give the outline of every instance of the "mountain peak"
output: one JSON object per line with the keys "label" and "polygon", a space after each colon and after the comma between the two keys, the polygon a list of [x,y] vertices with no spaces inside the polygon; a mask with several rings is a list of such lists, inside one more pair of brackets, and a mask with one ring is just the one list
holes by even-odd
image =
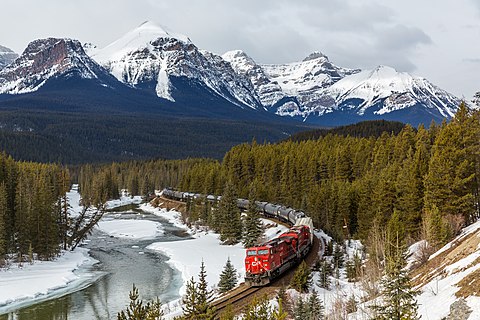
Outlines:
{"label": "mountain peak", "polygon": [[304,63],[306,61],[316,60],[314,59],[324,58],[325,60],[329,60],[327,56],[323,53],[319,51],[315,51],[310,54],[304,59],[303,58]]}
{"label": "mountain peak", "polygon": [[80,42],[76,40],[65,38],[48,38],[44,39],[38,39],[29,43],[23,53],[12,63],[0,71],[0,93],[10,93],[12,94],[32,92],[37,90],[47,82],[50,78],[54,78],[63,75],[70,77],[77,76],[84,79],[97,79],[106,72],[87,56]]}
{"label": "mountain peak", "polygon": [[99,50],[91,56],[100,63],[105,63],[109,61],[120,59],[130,52],[136,51],[150,46],[152,42],[160,38],[166,38],[175,39],[187,43],[191,43],[191,40],[186,36],[172,32],[167,28],[150,21],[145,21],[134,29],[128,32],[123,36],[104,48]]}
{"label": "mountain peak", "polygon": [[[233,50],[231,51],[225,52],[222,56],[223,59],[229,62],[233,65],[238,66],[245,65],[249,67],[247,68],[250,68],[256,65],[255,61],[243,51],[241,50]],[[244,68],[241,69],[245,69],[245,66]]]}
{"label": "mountain peak", "polygon": [[140,35],[146,35],[156,37],[151,40],[159,38],[174,38],[186,42],[191,42],[187,36],[180,34],[175,33],[171,31],[166,27],[162,26],[151,21],[145,21],[136,28],[130,32],[133,33],[137,33]]}
{"label": "mountain peak", "polygon": [[0,70],[2,69],[14,61],[18,56],[14,51],[6,47],[0,45]]}

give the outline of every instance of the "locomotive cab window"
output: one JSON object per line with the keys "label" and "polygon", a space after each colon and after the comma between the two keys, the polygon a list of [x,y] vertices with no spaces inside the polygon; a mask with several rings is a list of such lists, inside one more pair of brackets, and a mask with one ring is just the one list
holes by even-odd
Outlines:
{"label": "locomotive cab window", "polygon": [[269,253],[269,250],[267,249],[262,249],[264,250],[259,250],[258,253],[258,255],[265,255]]}
{"label": "locomotive cab window", "polygon": [[253,256],[257,254],[256,250],[248,250],[247,253],[248,256]]}

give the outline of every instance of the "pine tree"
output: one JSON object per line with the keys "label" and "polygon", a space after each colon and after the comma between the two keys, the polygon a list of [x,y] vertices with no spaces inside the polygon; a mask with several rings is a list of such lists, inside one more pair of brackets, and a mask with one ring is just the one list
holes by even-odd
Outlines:
{"label": "pine tree", "polygon": [[[267,297],[265,296],[259,298],[255,295],[254,297],[247,307],[245,311],[242,320],[277,320],[277,318],[274,314],[274,312],[270,306]],[[282,317],[278,318],[282,320]]]}
{"label": "pine tree", "polygon": [[320,320],[324,318],[324,308],[322,302],[319,298],[317,293],[314,289],[312,293],[306,303],[307,317],[304,319],[311,320]]}
{"label": "pine tree", "polygon": [[186,292],[182,300],[182,307],[184,314],[184,318],[190,320],[207,320],[214,319],[215,313],[215,309],[211,305],[213,295],[213,291],[208,290],[208,284],[206,280],[206,272],[204,262],[202,261],[200,270],[198,283],[195,282],[193,278],[187,283]]}
{"label": "pine tree", "polygon": [[259,212],[258,213],[257,208],[255,202],[256,200],[254,188],[252,188],[250,193],[249,200],[249,204],[247,210],[246,216],[244,221],[243,242],[245,248],[251,247],[256,245],[263,234],[263,230]]}
{"label": "pine tree", "polygon": [[302,297],[299,297],[296,303],[295,304],[293,314],[294,312],[294,319],[297,320],[303,320],[308,319],[308,315],[307,306],[305,303],[305,302]]}
{"label": "pine tree", "polygon": [[372,308],[377,312],[374,319],[395,320],[416,320],[421,318],[418,315],[418,305],[415,299],[418,292],[413,289],[407,272],[404,268],[405,263],[404,248],[400,241],[397,235],[394,244],[395,249],[391,254],[387,256],[387,262],[386,275],[381,281],[383,288],[382,292],[385,303]]}
{"label": "pine tree", "polygon": [[148,302],[144,305],[143,301],[139,297],[139,293],[137,288],[133,284],[133,289],[129,292],[130,303],[126,310],[123,310],[117,314],[117,320],[163,320],[163,312],[161,309],[161,302],[157,299],[151,302]]}
{"label": "pine tree", "polygon": [[229,183],[225,187],[224,195],[223,193],[222,197],[219,202],[218,207],[216,214],[218,214],[218,218],[220,221],[220,240],[225,244],[230,245],[238,243],[242,237],[242,223],[241,218],[240,211],[237,206],[236,199],[233,186]]}
{"label": "pine tree", "polygon": [[233,308],[231,304],[229,304],[226,308],[226,310],[220,314],[220,320],[235,320],[235,314],[233,310]]}
{"label": "pine tree", "polygon": [[299,266],[295,272],[290,284],[292,288],[293,288],[299,292],[307,292],[311,284],[311,272],[308,266],[305,261],[302,261],[302,262]]}
{"label": "pine tree", "polygon": [[186,286],[186,290],[185,294],[182,298],[182,308],[185,319],[191,319],[193,320],[197,314],[198,296],[198,291],[196,283],[193,277],[187,282]]}
{"label": "pine tree", "polygon": [[230,258],[229,257],[224,268],[220,276],[220,280],[218,286],[220,293],[224,293],[232,289],[236,286],[238,281],[237,276],[237,271],[232,264],[230,260]]}
{"label": "pine tree", "polygon": [[425,233],[426,239],[431,247],[437,249],[446,244],[450,236],[450,231],[447,224],[444,222],[439,210],[434,204],[431,208],[425,208],[423,224],[424,222]]}
{"label": "pine tree", "polygon": [[3,263],[5,256],[7,252],[6,229],[7,204],[7,197],[5,183],[2,182],[0,185],[0,268],[3,264]]}
{"label": "pine tree", "polygon": [[341,246],[336,244],[334,247],[333,256],[333,260],[335,268],[335,269],[339,269],[343,267],[345,260],[344,258],[344,254]]}
{"label": "pine tree", "polygon": [[331,265],[328,261],[324,260],[323,260],[320,265],[319,272],[319,279],[317,283],[319,287],[329,290],[331,282],[330,280],[330,276],[334,273],[333,272]]}

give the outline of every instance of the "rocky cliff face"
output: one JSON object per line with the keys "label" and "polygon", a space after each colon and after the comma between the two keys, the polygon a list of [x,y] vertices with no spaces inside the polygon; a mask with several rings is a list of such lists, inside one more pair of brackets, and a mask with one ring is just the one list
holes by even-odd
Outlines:
{"label": "rocky cliff face", "polygon": [[15,52],[10,49],[0,45],[0,70],[2,69],[14,61],[18,56]]}
{"label": "rocky cliff face", "polygon": [[[380,66],[372,70],[349,69],[336,66],[322,52],[315,52],[311,54],[302,61],[287,64],[267,65],[260,65],[241,51],[231,51],[223,55],[224,59],[230,62],[236,71],[250,79],[262,104],[269,110],[283,116],[295,117],[310,122],[322,122],[323,117],[328,115],[329,119],[326,124],[334,118],[342,124],[358,121],[363,117],[378,118],[386,116],[398,111],[411,114],[421,115],[416,123],[420,122],[431,116],[434,120],[448,119],[452,117],[460,103],[459,99],[432,84],[425,79],[400,72],[386,66]],[[408,120],[409,115],[400,121]]]}
{"label": "rocky cliff face", "polygon": [[172,83],[172,78],[185,78],[190,81],[194,81],[199,85],[234,104],[258,108],[260,104],[249,81],[234,71],[231,66],[220,57],[209,52],[200,50],[185,36],[172,33],[150,22],[146,22],[108,46],[96,52],[92,57],[110,71],[117,79],[134,87],[149,87],[154,88],[157,95],[168,100],[175,101],[175,88]]}
{"label": "rocky cliff face", "polygon": [[45,39],[36,40],[30,43],[20,57],[7,67],[0,71],[0,93],[16,94],[32,92],[37,90],[46,83],[49,79],[61,76],[70,77],[76,76],[85,79],[97,79],[101,82],[101,78],[110,76],[106,71],[86,55],[80,43],[76,40],[66,39],[49,38]]}
{"label": "rocky cliff face", "polygon": [[[127,88],[141,95],[166,99],[179,105],[192,106],[209,114],[226,111],[225,106],[267,111],[282,116],[295,118],[302,121],[324,125],[338,125],[373,119],[384,119],[402,121],[416,125],[451,118],[456,111],[460,100],[422,78],[403,73],[386,66],[380,66],[372,70],[347,69],[337,66],[322,52],[314,52],[301,61],[284,64],[258,64],[244,52],[238,50],[228,52],[221,56],[200,49],[186,36],[174,33],[151,22],[146,22],[101,50],[87,42],[83,48],[77,40],[52,38],[33,41],[19,58],[0,70],[0,94],[18,94],[36,91],[51,79],[60,77],[96,80],[101,85]],[[473,104],[480,104],[478,93]]]}

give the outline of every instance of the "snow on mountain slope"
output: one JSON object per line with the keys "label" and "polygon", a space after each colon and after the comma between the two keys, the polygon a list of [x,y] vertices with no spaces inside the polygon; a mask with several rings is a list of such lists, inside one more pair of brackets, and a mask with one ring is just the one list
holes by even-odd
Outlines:
{"label": "snow on mountain slope", "polygon": [[320,115],[324,114],[325,105],[331,104],[330,100],[325,101],[325,97],[322,91],[345,76],[359,72],[360,70],[347,69],[336,66],[329,61],[327,56],[319,52],[315,52],[306,57],[303,61],[285,64],[266,65],[259,65],[245,53],[238,50],[226,52],[223,56],[225,60],[229,61],[237,72],[248,77],[252,83],[260,100],[266,109],[275,106],[272,111],[283,116],[288,116],[306,118],[311,114],[315,112]]}
{"label": "snow on mountain slope", "polygon": [[229,62],[236,72],[247,77],[251,82],[258,97],[263,106],[267,108],[272,106],[287,96],[282,90],[279,84],[271,81],[260,65],[259,65],[250,57],[244,52],[240,50],[235,50],[233,51],[229,51],[222,55],[223,59]]}
{"label": "snow on mountain slope", "polygon": [[[426,265],[413,272],[415,276],[414,280],[421,294],[418,296],[419,312],[423,319],[440,319],[449,316],[449,319],[480,319],[480,221],[463,230],[459,236],[436,253],[432,255]],[[463,305],[463,309],[470,309],[470,316],[458,318],[459,305]]]}
{"label": "snow on mountain slope", "polygon": [[[387,115],[392,118],[391,112],[404,110],[406,120],[413,115],[419,119],[411,119],[412,124],[424,121],[428,118],[439,120],[453,116],[460,102],[458,98],[435,86],[423,78],[413,76],[407,73],[398,72],[391,67],[381,66],[373,70],[348,69],[339,67],[331,63],[326,55],[320,52],[314,52],[302,61],[287,64],[267,65],[260,65],[242,51],[237,50],[224,53],[223,58],[231,63],[237,72],[248,77],[252,83],[258,96],[264,107],[280,115],[300,118],[304,121],[315,122],[322,121],[321,117],[330,114],[331,119],[339,119],[344,118],[346,122],[358,120],[368,114],[370,118],[376,117],[381,118]],[[411,107],[413,111],[405,111]]]}
{"label": "snow on mountain slope", "polygon": [[102,84],[102,77],[109,77],[109,73],[86,55],[81,45],[77,40],[67,39],[48,38],[32,41],[27,47],[20,57],[12,63],[0,71],[0,93],[15,94],[27,93],[36,91],[46,83],[49,79],[60,76],[72,77],[77,76],[84,79],[96,79]]}
{"label": "snow on mountain slope", "polygon": [[474,96],[472,100],[472,102],[476,108],[480,108],[480,91],[478,92],[474,95]]}
{"label": "snow on mountain slope", "polygon": [[10,49],[0,45],[0,70],[2,69],[14,61],[18,56],[15,52]]}
{"label": "snow on mountain slope", "polygon": [[323,89],[331,85],[346,76],[361,71],[356,69],[355,70],[343,68],[336,66],[330,62],[327,56],[319,52],[314,52],[304,59],[304,61],[285,64],[262,65],[262,68],[272,81],[277,82],[285,93],[295,96],[304,93],[315,91],[319,89]]}
{"label": "snow on mountain slope", "polygon": [[93,54],[93,58],[109,70],[117,79],[134,87],[154,87],[157,96],[173,101],[175,100],[175,90],[170,77],[185,78],[195,80],[209,90],[234,104],[241,106],[246,105],[256,109],[260,104],[248,79],[234,72],[230,65],[218,56],[208,52],[199,50],[186,36],[175,34],[151,22],[146,22],[141,25],[118,40]]}
{"label": "snow on mountain slope", "polygon": [[407,73],[402,72],[398,72],[393,68],[385,66],[380,66],[371,71],[363,71],[359,73],[348,76],[337,82],[323,92],[334,99],[336,106],[349,109],[355,109],[357,114],[362,115],[372,106],[381,105],[373,113],[377,115],[381,115],[417,105],[421,105],[428,109],[435,110],[439,112],[444,118],[451,118],[454,114],[460,102],[458,98],[435,86],[425,79],[420,77],[415,77]]}

